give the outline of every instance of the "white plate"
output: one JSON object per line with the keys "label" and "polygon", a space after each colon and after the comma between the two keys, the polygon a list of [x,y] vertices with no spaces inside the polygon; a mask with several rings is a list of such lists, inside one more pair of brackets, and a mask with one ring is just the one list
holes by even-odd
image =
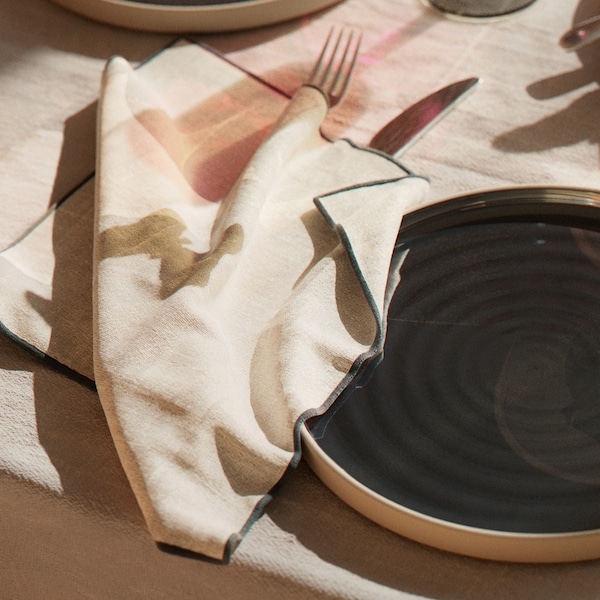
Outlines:
{"label": "white plate", "polygon": [[148,0],[144,1],[126,0],[52,0],[57,4],[83,16],[112,25],[144,31],[171,33],[193,33],[234,31],[275,24],[309,14],[339,2],[341,0],[241,0],[230,2],[204,0],[181,2],[174,0]]}
{"label": "white plate", "polygon": [[529,562],[571,561],[600,558],[600,192],[555,188],[521,188],[479,193],[430,206],[406,216],[399,238],[398,252],[405,253],[400,284],[391,303],[384,358],[367,381],[358,379],[325,415],[309,420],[302,432],[304,457],[321,479],[346,502],[372,520],[402,535],[441,549],[487,559]]}

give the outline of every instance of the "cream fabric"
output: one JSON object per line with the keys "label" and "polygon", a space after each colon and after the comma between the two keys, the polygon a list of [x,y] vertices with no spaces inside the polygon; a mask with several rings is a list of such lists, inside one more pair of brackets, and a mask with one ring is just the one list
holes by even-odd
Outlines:
{"label": "cream fabric", "polygon": [[333,401],[365,359],[379,352],[383,341],[387,300],[397,281],[390,273],[394,242],[403,213],[423,200],[429,185],[386,156],[354,147],[349,141],[327,142],[319,133],[328,106],[318,90],[303,86],[290,102],[248,78],[207,51],[193,44],[177,44],[137,71],[122,58],[111,59],[104,76],[100,105],[96,179],[88,182],[0,258],[0,277],[12,285],[0,286],[1,320],[8,333],[90,381],[94,378],[118,454],[154,539],[220,559],[233,549],[287,470],[299,459],[298,429],[302,416]]}
{"label": "cream fabric", "polygon": [[331,144],[320,137],[319,128],[327,109],[324,97],[315,88],[301,87],[225,198],[215,203],[191,188],[186,172],[196,172],[202,155],[182,163],[178,124],[169,117],[169,106],[154,105],[148,82],[121,59],[112,60],[107,70],[102,95],[97,197],[95,355],[96,382],[120,455],[154,538],[221,559],[228,542],[234,544],[257,506],[282,477],[298,450],[293,428],[303,413],[331,401],[364,359],[381,349],[391,255],[403,212],[422,200],[428,186],[422,179],[410,177],[390,159],[354,148],[344,141]]}

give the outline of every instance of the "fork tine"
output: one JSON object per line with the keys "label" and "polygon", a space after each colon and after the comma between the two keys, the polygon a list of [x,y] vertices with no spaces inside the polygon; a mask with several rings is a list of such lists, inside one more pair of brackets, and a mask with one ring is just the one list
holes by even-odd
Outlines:
{"label": "fork tine", "polygon": [[335,106],[341,99],[347,88],[357,60],[361,39],[360,33],[357,37],[352,30],[347,33],[345,42],[343,43],[345,29],[341,30],[335,39],[333,27],[329,33],[320,55],[314,67],[309,80],[309,84],[319,88],[327,98],[330,107]]}
{"label": "fork tine", "polygon": [[[351,53],[352,44],[354,37],[354,32],[350,31],[348,39],[341,61],[341,66],[332,84],[332,91],[336,93],[339,98],[343,96],[349,84],[357,59],[360,46],[361,36],[359,35]],[[341,33],[340,35],[340,42],[341,40]]]}
{"label": "fork tine", "polygon": [[329,49],[330,44],[333,38],[334,31],[333,27],[329,32],[329,33],[318,59],[314,66],[314,67],[309,79],[309,83],[318,87],[324,85],[327,76],[331,68],[332,63],[332,59],[340,42],[342,31],[340,32],[332,55],[325,65],[325,58]]}

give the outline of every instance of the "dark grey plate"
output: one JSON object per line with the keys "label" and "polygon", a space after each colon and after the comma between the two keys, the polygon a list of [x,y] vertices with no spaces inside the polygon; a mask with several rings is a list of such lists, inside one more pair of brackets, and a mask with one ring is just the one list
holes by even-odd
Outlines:
{"label": "dark grey plate", "polygon": [[325,455],[355,481],[392,503],[440,521],[489,531],[525,534],[559,534],[600,529],[600,222],[600,193],[581,190],[530,188],[482,193],[441,203],[407,215],[399,237],[397,251],[406,255],[400,271],[402,279],[391,304],[383,359],[367,382],[358,380],[325,415],[312,419],[307,427]]}

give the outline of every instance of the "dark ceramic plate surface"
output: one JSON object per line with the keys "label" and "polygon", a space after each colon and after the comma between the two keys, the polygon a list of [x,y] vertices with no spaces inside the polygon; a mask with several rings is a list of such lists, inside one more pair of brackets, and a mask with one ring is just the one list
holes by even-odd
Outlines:
{"label": "dark ceramic plate surface", "polygon": [[582,190],[527,188],[482,193],[443,202],[407,215],[398,239],[397,251],[402,253],[401,280],[390,306],[384,358],[367,381],[357,379],[326,414],[308,421],[304,435],[307,457],[319,475],[345,478],[341,496],[366,515],[397,532],[438,547],[479,557],[507,560],[550,561],[600,557],[600,281],[600,193]]}

